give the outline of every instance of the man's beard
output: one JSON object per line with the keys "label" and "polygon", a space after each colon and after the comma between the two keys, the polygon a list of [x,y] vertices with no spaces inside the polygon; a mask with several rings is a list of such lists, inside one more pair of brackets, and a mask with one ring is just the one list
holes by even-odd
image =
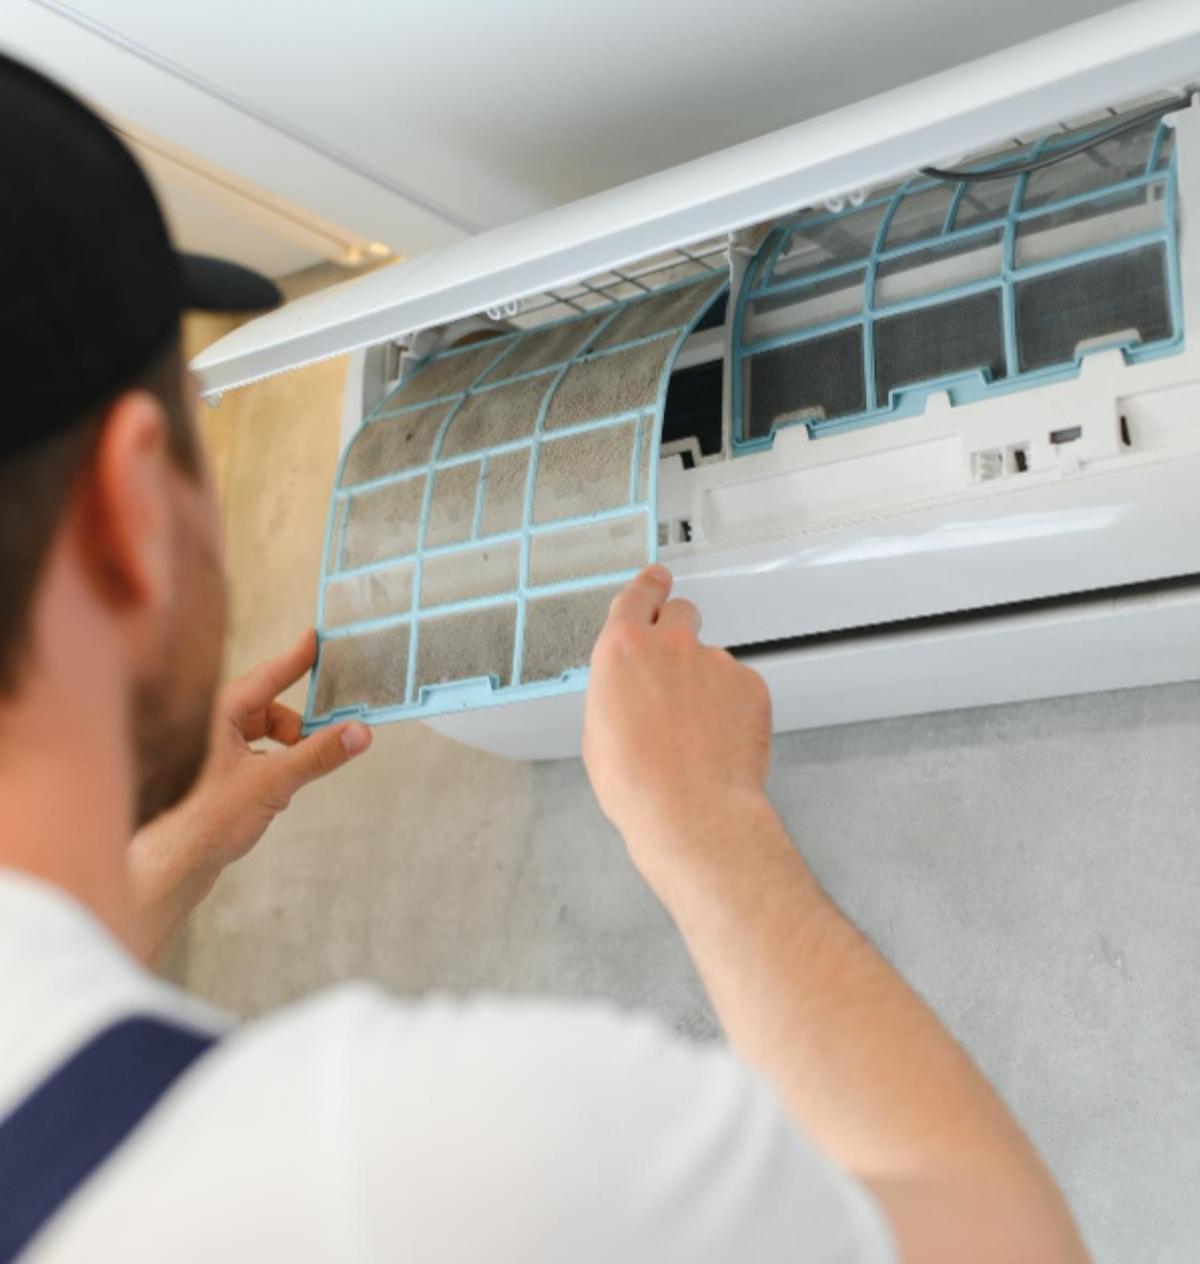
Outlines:
{"label": "man's beard", "polygon": [[225,590],[220,562],[198,534],[177,517],[174,566],[177,579],[177,598],[166,622],[157,663],[149,664],[135,683],[131,700],[133,741],[138,781],[137,822],[140,826],[178,803],[195,784],[207,755],[213,704],[219,678],[225,614]]}

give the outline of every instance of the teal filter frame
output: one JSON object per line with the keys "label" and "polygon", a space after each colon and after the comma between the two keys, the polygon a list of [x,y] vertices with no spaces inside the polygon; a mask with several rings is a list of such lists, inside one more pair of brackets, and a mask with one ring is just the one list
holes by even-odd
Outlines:
{"label": "teal filter frame", "polygon": [[365,419],[339,464],[327,526],[318,603],[319,650],[304,715],[307,730],[349,718],[380,723],[581,690],[586,684],[588,656],[613,594],[657,554],[657,471],[663,411],[671,368],[691,329],[727,286],[726,273],[708,269],[701,275],[583,315],[441,352],[422,361]]}
{"label": "teal filter frame", "polygon": [[[812,210],[774,228],[752,260],[733,310],[731,373],[732,434],[735,456],[768,449],[781,426],[804,424],[813,439],[921,413],[931,392],[946,391],[955,405],[1075,376],[1086,353],[1116,346],[1129,364],[1182,350],[1184,329],[1179,268],[1177,163],[1169,122],[1157,117],[1140,129],[1137,169],[1107,163],[1105,146],[1114,143],[1111,118],[1088,129],[1053,134],[1028,147],[1005,151],[972,166],[970,174],[996,172],[1045,158],[1094,137],[1097,145],[1064,161],[1011,177],[1011,195],[980,211],[967,212],[980,185],[919,175],[858,203],[833,210]],[[1022,285],[1047,276],[1066,281],[1090,265],[1122,258],[1155,268],[1145,252],[1162,252],[1164,308],[1170,327],[1165,336],[1143,339],[1118,326],[1110,339],[1085,337],[1052,363],[1023,368],[1020,299]],[[934,339],[941,307],[943,335],[954,321],[953,303],[995,294],[1001,334],[998,369],[979,363],[892,386],[883,399],[878,388],[877,341],[882,322],[907,313],[929,312]],[[787,348],[811,349],[793,360],[796,376],[828,383],[854,365],[854,388],[841,381],[836,416],[802,402],[774,416],[768,428],[750,421],[753,357]],[[1067,218],[1079,222],[1122,199],[1162,206],[1160,225],[1114,235],[1100,243],[1022,262],[1018,242]],[[881,273],[955,252],[994,246],[998,266],[961,281],[888,301],[880,293]],[[837,288],[839,279],[862,290],[829,319],[747,342],[747,315],[753,302],[797,303]],[[944,190],[946,213],[923,231],[891,234],[898,214],[922,194],[931,202]],[[1054,182],[1052,173],[1088,161],[1096,166],[1081,180],[1068,174],[1066,196],[1031,195],[1031,190]],[[794,246],[812,248],[815,266],[797,270],[787,262]],[[1070,320],[1065,297],[1063,311],[1048,313],[1055,319]],[[833,357],[834,340],[841,335],[840,362]]]}

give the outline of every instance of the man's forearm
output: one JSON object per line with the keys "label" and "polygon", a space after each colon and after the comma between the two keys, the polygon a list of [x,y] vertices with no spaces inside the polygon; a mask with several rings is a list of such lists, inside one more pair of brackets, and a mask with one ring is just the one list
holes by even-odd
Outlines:
{"label": "man's forearm", "polygon": [[196,818],[187,800],[183,804],[144,826],[132,840],[127,853],[127,873],[138,941],[130,946],[137,956],[153,969],[161,969],[193,909],[207,896],[220,872],[219,865],[207,859],[211,852],[198,841],[207,823]]}
{"label": "man's forearm", "polygon": [[634,862],[677,920],[734,1046],[769,1077],[803,1131],[873,1190],[886,1211],[907,1264],[1078,1264],[1085,1256],[1064,1202],[1036,1155],[993,1092],[931,1013],[822,893],[766,799],[771,727],[771,698],[763,678],[722,649],[700,644],[700,612],[687,600],[670,600],[671,576],[652,565],[615,599],[592,656],[582,752],[602,810],[622,834]]}
{"label": "man's forearm", "polygon": [[[962,1232],[971,1234],[971,1259],[1072,1260],[1084,1258],[1069,1213],[1035,1153],[995,1093],[927,1007],[823,893],[764,796],[746,796],[703,819],[704,840],[636,850],[662,859],[646,876],[676,919],[708,987],[731,1042],[772,1080],[789,1110],[821,1147],[880,1193],[895,1220],[923,1214],[921,1192],[932,1180],[942,1188],[928,1206],[946,1232],[946,1260],[964,1248],[943,1195],[946,1181],[961,1182]],[[1020,1214],[988,1252],[985,1203],[1009,1195]]]}

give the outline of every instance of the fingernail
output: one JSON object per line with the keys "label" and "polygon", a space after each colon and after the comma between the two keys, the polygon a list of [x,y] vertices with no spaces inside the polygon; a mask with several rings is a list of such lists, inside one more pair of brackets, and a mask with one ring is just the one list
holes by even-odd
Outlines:
{"label": "fingernail", "polygon": [[356,723],[348,724],[342,731],[340,737],[344,751],[349,755],[353,756],[365,750],[370,743],[371,737],[369,729],[364,725]]}
{"label": "fingernail", "polygon": [[652,578],[657,582],[664,585],[669,585],[674,581],[671,572],[664,566],[660,564],[654,564],[646,568],[646,575]]}

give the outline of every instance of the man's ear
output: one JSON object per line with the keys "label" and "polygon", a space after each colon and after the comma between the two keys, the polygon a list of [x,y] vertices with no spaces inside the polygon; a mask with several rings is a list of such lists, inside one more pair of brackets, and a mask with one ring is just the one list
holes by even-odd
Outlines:
{"label": "man's ear", "polygon": [[168,420],[162,404],[149,392],[137,390],[124,393],[109,407],[101,420],[94,457],[83,489],[82,545],[91,572],[104,599],[120,606],[163,605],[169,600],[172,550],[170,500],[170,454],[168,438]]}

